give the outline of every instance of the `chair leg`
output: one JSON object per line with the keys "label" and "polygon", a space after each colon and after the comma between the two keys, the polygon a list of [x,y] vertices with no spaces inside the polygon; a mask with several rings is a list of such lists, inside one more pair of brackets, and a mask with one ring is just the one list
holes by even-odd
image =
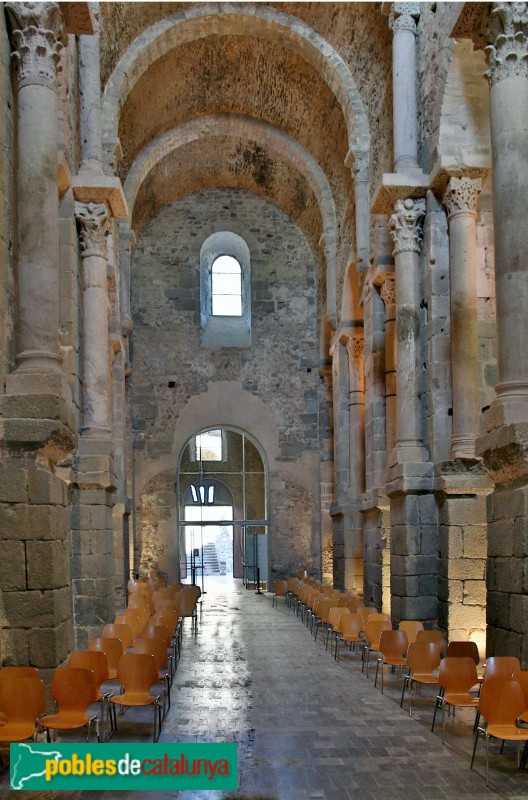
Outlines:
{"label": "chair leg", "polygon": [[[376,671],[374,687],[375,686],[376,689],[378,676],[380,661],[380,659],[377,659]],[[382,675],[383,673],[383,666],[382,668]]]}
{"label": "chair leg", "polygon": [[473,749],[471,762],[470,767],[470,769],[473,769],[473,765],[475,757],[478,738],[480,730],[478,727],[475,734],[475,737]]}
{"label": "chair leg", "polygon": [[489,737],[486,731],[486,786],[490,785],[489,784]]}
{"label": "chair leg", "polygon": [[408,674],[404,676],[404,680],[403,682],[401,699],[400,703],[400,707],[403,707],[404,693],[406,684],[409,678],[409,672]]}

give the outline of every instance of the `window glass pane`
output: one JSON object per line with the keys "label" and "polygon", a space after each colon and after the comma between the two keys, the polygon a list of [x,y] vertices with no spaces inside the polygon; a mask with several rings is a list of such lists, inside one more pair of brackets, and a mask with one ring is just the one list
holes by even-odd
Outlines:
{"label": "window glass pane", "polygon": [[222,316],[242,316],[242,304],[240,295],[214,295],[212,299],[212,314]]}
{"label": "window glass pane", "polygon": [[222,430],[210,430],[196,436],[196,457],[198,461],[222,461]]}
{"label": "window glass pane", "polygon": [[221,256],[216,259],[213,264],[212,269],[213,274],[236,274],[240,275],[241,271],[241,267],[238,261],[234,257],[225,255],[227,256]]}
{"label": "window glass pane", "polygon": [[241,294],[241,275],[233,275],[221,274],[219,275],[213,274],[212,281],[212,291],[213,295],[222,294]]}

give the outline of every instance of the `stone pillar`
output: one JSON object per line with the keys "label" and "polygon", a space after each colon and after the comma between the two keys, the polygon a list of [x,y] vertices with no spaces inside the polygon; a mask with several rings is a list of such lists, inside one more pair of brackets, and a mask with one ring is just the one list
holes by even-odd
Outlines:
{"label": "stone pillar", "polygon": [[498,380],[495,399],[484,417],[485,435],[477,440],[476,453],[482,456],[495,487],[487,503],[488,531],[487,590],[487,655],[515,655],[520,657],[523,668],[528,669],[528,461],[526,442],[528,438],[528,261],[528,234],[523,203],[528,187],[526,165],[528,158],[528,6],[524,3],[494,3],[489,22],[486,51],[489,67],[495,250],[495,271],[498,349]]}
{"label": "stone pillar", "polygon": [[451,176],[444,198],[444,204],[448,211],[449,240],[451,352],[452,396],[453,415],[450,459],[475,457],[475,441],[479,431],[479,366],[477,300],[477,279],[476,206],[482,186],[482,179]]}
{"label": "stone pillar", "polygon": [[416,2],[396,2],[391,5],[390,24],[393,31],[393,106],[394,124],[393,128],[394,144],[394,172],[401,173],[418,170],[418,122],[416,92],[417,71],[416,66],[416,42],[417,20],[420,14],[420,4]]}
{"label": "stone pillar", "polygon": [[369,160],[367,152],[360,152],[355,154],[352,172],[354,183],[355,218],[357,271],[362,272],[367,270],[369,266],[369,239],[370,217],[369,172]]}
{"label": "stone pillar", "polygon": [[105,439],[110,436],[108,387],[109,383],[108,344],[108,324],[109,306],[107,280],[107,238],[109,234],[109,219],[106,204],[76,203],[75,210],[80,232],[81,251],[83,264],[83,363],[83,426],[80,435]]}
{"label": "stone pillar", "polygon": [[79,93],[80,101],[81,145],[81,171],[103,174],[103,153],[101,131],[101,104],[100,93],[101,89],[100,68],[99,35],[97,27],[92,36],[83,35],[79,36],[78,52],[79,56]]}
{"label": "stone pillar", "polygon": [[425,214],[425,204],[423,200],[397,200],[394,213],[390,219],[391,233],[394,243],[396,290],[397,392],[396,446],[393,456],[393,463],[426,461],[428,453],[423,441],[421,403],[421,345],[419,312],[420,302],[420,255],[422,240],[421,222]]}
{"label": "stone pillar", "polygon": [[385,306],[385,393],[386,415],[386,466],[389,467],[396,442],[397,400],[396,375],[396,298],[395,283],[393,275],[389,275],[384,279],[381,291],[381,297]]}
{"label": "stone pillar", "polygon": [[10,2],[5,6],[12,25],[13,57],[18,73],[17,126],[18,158],[17,171],[18,273],[17,368],[7,379],[7,394],[55,394],[68,398],[69,390],[62,376],[59,348],[59,216],[57,174],[57,90],[56,73],[62,47],[62,16],[59,4],[50,2],[36,3]]}
{"label": "stone pillar", "polygon": [[320,523],[321,537],[321,579],[326,583],[333,583],[333,528],[331,510],[334,483],[332,398],[333,394],[332,368],[326,363],[318,370],[322,381],[320,400],[319,423],[319,430],[321,445],[321,457],[320,474],[321,490],[320,509],[321,519]]}
{"label": "stone pillar", "polygon": [[346,339],[346,347],[348,358],[348,374],[349,396],[348,408],[349,426],[349,498],[352,510],[346,516],[345,541],[345,588],[354,590],[359,594],[363,595],[363,522],[360,510],[360,499],[365,487],[365,404],[364,381],[364,334],[362,330],[358,330]]}

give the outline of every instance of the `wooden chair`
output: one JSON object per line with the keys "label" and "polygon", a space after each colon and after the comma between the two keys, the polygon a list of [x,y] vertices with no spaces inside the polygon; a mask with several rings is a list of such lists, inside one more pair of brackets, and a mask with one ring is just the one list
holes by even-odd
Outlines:
{"label": "wooden chair", "polygon": [[163,641],[159,639],[147,638],[142,638],[135,640],[133,651],[135,653],[145,653],[154,656],[158,670],[158,674],[159,680],[163,682],[165,687],[164,702],[164,717],[170,705],[170,690],[172,682],[172,675],[170,667],[168,667],[168,657],[167,650]]}
{"label": "wooden chair", "polygon": [[51,687],[51,694],[58,706],[58,713],[41,717],[38,725],[46,730],[48,741],[51,741],[50,730],[72,730],[88,726],[87,742],[90,738],[92,724],[94,724],[98,741],[100,741],[99,721],[97,715],[88,716],[88,709],[91,704],[97,702],[99,694],[96,684],[95,675],[91,669],[69,667],[59,667],[55,671]]}
{"label": "wooden chair", "polygon": [[352,613],[348,607],[333,606],[330,610],[329,617],[329,622],[327,628],[327,632],[325,645],[325,649],[328,649],[328,643],[331,637],[333,637],[339,633],[341,629],[341,621],[346,616]]}
{"label": "wooden chair", "polygon": [[108,672],[108,680],[115,680],[117,676],[117,668],[120,658],[123,653],[123,646],[121,640],[117,638],[99,637],[91,640],[89,644],[89,650],[101,652],[105,654],[107,660]]}
{"label": "wooden chair", "polygon": [[366,673],[368,679],[369,671],[370,657],[371,653],[380,653],[380,639],[382,631],[391,629],[391,624],[389,620],[383,619],[371,621],[370,616],[364,631],[365,635],[362,656],[362,673],[366,664],[367,668]]}
{"label": "wooden chair", "polygon": [[415,642],[418,632],[423,630],[423,622],[416,620],[402,620],[399,624],[399,630],[405,631],[407,635],[409,644]]}
{"label": "wooden chair", "polygon": [[38,731],[38,718],[45,712],[46,704],[44,685],[36,668],[30,667],[3,667],[0,671],[0,712],[2,716],[2,723],[0,727],[0,743],[14,743],[36,738]]}
{"label": "wooden chair", "polygon": [[441,646],[441,655],[443,655],[445,650],[445,637],[443,631],[439,630],[423,630],[417,632],[416,638],[416,642],[434,643]]}
{"label": "wooden chair", "polygon": [[478,648],[475,642],[471,641],[452,641],[448,644],[446,656],[450,658],[453,657],[468,657],[472,659],[477,667],[481,659],[480,658]]}
{"label": "wooden chair", "polygon": [[103,734],[102,738],[110,739],[111,731],[114,728],[114,721],[111,715],[110,697],[112,696],[113,692],[106,692],[102,690],[102,684],[109,680],[109,670],[107,656],[103,651],[91,650],[84,651],[78,650],[71,653],[68,663],[69,667],[91,670],[94,674],[95,681],[98,694],[97,702],[101,703],[101,726],[100,735]]}
{"label": "wooden chair", "polygon": [[272,608],[275,604],[275,600],[279,597],[283,597],[286,600],[287,593],[288,589],[288,585],[286,580],[279,579],[275,581],[274,586],[274,593],[272,599]]}
{"label": "wooden chair", "polygon": [[409,713],[411,716],[412,710],[412,684],[438,686],[438,669],[441,659],[441,644],[432,642],[423,642],[417,641],[408,646],[407,659],[408,672],[404,679],[400,705],[402,707],[406,686],[409,691]]}
{"label": "wooden chair", "polygon": [[442,707],[442,742],[445,743],[445,706],[474,708],[478,711],[479,698],[469,694],[471,688],[478,684],[478,680],[476,666],[473,658],[458,656],[448,657],[441,660],[438,678],[442,693],[437,696],[431,730],[434,730],[437,708]]}
{"label": "wooden chair", "polygon": [[120,660],[118,668],[118,679],[125,691],[120,695],[114,695],[110,701],[122,707],[141,707],[153,705],[154,713],[154,721],[153,742],[158,741],[161,730],[163,706],[159,694],[155,696],[150,694],[150,690],[159,680],[159,673],[154,656],[146,653],[124,653]]}
{"label": "wooden chair", "polygon": [[392,667],[401,667],[406,665],[406,655],[409,644],[407,634],[405,630],[383,630],[380,635],[379,648],[382,655],[377,659],[375,683],[376,688],[379,668],[381,665],[381,691],[383,694],[384,688],[384,672],[383,668],[386,664]]}
{"label": "wooden chair", "polygon": [[364,640],[364,636],[360,635],[363,627],[361,617],[356,613],[351,613],[340,618],[339,630],[336,634],[335,649],[335,659],[339,662],[339,643],[341,642],[350,645],[350,651],[352,647],[359,643],[363,644]]}
{"label": "wooden chair", "polygon": [[528,729],[524,727],[518,727],[515,722],[522,714],[525,709],[525,702],[522,688],[518,681],[510,679],[493,678],[483,681],[479,701],[479,714],[484,717],[487,722],[487,727],[477,726],[471,762],[471,770],[473,767],[477,744],[479,737],[485,738],[486,746],[486,785],[489,785],[489,738],[495,738],[503,741],[516,742],[519,748],[518,757],[520,764],[520,744],[528,742]]}
{"label": "wooden chair", "polygon": [[116,638],[121,640],[124,653],[125,651],[133,646],[134,632],[132,628],[129,624],[109,623],[104,626],[102,634],[103,638]]}

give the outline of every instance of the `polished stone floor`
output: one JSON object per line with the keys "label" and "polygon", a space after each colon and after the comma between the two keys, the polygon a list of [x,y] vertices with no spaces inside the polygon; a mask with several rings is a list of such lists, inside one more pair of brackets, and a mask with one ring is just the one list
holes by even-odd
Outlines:
{"label": "polished stone floor", "polygon": [[[257,595],[227,578],[209,578],[203,599],[197,633],[193,634],[187,621],[182,656],[172,690],[172,706],[163,725],[161,741],[234,741],[238,743],[239,789],[235,792],[132,792],[52,793],[8,791],[7,771],[0,777],[0,798],[62,798],[92,795],[105,800],[121,796],[191,800],[311,800],[475,800],[483,798],[528,798],[528,771],[517,770],[513,749],[499,756],[497,746],[492,747],[489,789],[484,780],[484,746],[480,744],[474,772],[469,769],[473,718],[460,713],[447,724],[446,746],[442,746],[440,725],[437,733],[430,733],[435,690],[428,690],[413,700],[413,717],[400,708],[401,677],[386,673],[385,694],[374,688],[373,672],[368,680],[361,672],[358,656],[346,654],[338,665],[319,637],[317,643],[298,617],[280,601],[278,609],[272,609],[270,595]],[[119,721],[118,741],[148,741],[151,735],[150,716],[131,710]]]}

